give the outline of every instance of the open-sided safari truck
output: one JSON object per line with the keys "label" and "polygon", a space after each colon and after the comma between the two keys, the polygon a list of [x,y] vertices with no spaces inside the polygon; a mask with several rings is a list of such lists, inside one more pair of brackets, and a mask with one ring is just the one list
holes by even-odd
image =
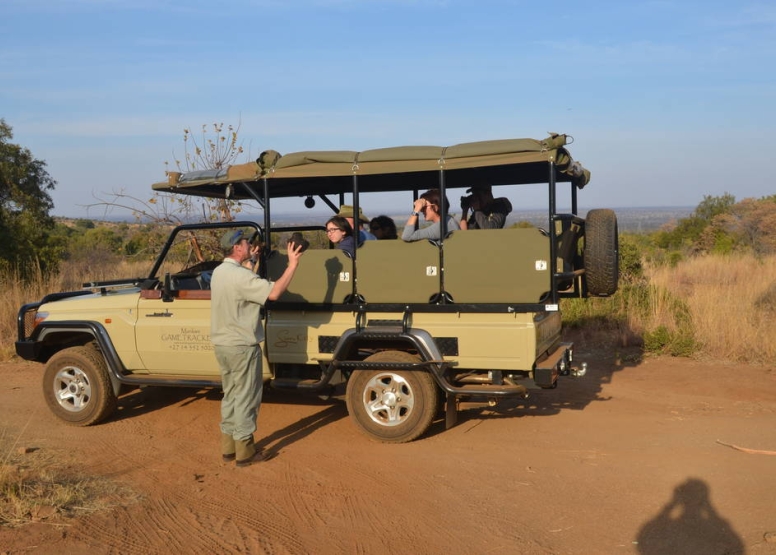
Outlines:
{"label": "open-sided safari truck", "polygon": [[[583,375],[585,365],[574,366],[572,344],[561,342],[560,297],[612,296],[618,283],[617,222],[612,210],[591,210],[584,219],[577,214],[577,192],[589,182],[589,172],[569,156],[566,135],[553,135],[544,140],[521,139],[478,142],[445,147],[403,147],[361,151],[300,152],[282,156],[273,151],[264,151],[257,161],[220,170],[168,174],[168,181],[154,184],[155,191],[256,202],[263,209],[263,222],[237,222],[176,227],[147,278],[85,284],[85,290],[51,295],[20,310],[17,352],[24,358],[46,363],[43,388],[49,406],[62,420],[79,425],[93,424],[111,413],[122,385],[219,386],[219,373],[209,340],[209,274],[221,259],[216,240],[226,227],[252,228],[265,239],[259,273],[273,280],[287,265],[284,248],[268,248],[295,228],[274,227],[272,216],[278,199],[321,200],[335,211],[347,201],[357,213],[373,194],[405,194],[407,207],[424,190],[436,188],[449,198],[475,183],[491,185],[495,194],[505,185],[546,184],[548,229],[525,227],[447,232],[446,209],[442,206],[443,240],[406,243],[400,240],[366,241],[352,256],[331,246],[308,249],[287,292],[264,310],[266,337],[263,347],[265,379],[272,387],[323,393],[344,392],[350,417],[369,437],[386,442],[407,442],[425,433],[443,404],[448,425],[454,424],[458,400],[490,401],[527,395],[529,388],[556,388],[560,375]],[[557,212],[557,194],[564,187],[570,195],[570,213]]]}

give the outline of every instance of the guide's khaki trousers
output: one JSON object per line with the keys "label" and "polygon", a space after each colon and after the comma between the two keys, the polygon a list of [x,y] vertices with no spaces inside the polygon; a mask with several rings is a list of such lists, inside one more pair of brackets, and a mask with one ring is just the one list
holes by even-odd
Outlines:
{"label": "guide's khaki trousers", "polygon": [[230,451],[226,436],[230,436],[236,444],[249,449],[253,449],[253,435],[257,428],[256,421],[262,397],[262,360],[260,346],[214,346],[215,355],[220,367],[222,382],[223,396],[221,407],[222,454],[230,454],[235,452],[233,447]]}

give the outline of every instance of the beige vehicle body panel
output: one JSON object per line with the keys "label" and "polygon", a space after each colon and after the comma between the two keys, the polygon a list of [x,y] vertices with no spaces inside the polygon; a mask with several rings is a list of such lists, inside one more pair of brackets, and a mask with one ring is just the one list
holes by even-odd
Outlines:
{"label": "beige vehicle body panel", "polygon": [[[445,361],[456,367],[491,370],[530,370],[538,355],[557,339],[560,329],[560,313],[536,315],[523,313],[500,314],[443,313],[439,314],[418,313],[413,315],[410,330],[423,330],[436,338],[456,338],[459,355],[445,356]],[[352,312],[327,313],[288,311],[272,311],[267,330],[266,346],[269,359],[277,363],[315,364],[321,361],[329,361],[333,358],[330,350],[320,351],[320,344],[330,345],[349,329],[353,328],[358,313]],[[399,312],[374,314],[379,319],[401,321],[403,314]],[[367,323],[372,315],[367,314]]]}
{"label": "beige vehicle body panel", "polygon": [[[136,288],[125,288],[111,291],[105,294],[96,293],[60,300],[55,303],[45,304],[40,307],[39,312],[47,314],[46,322],[51,323],[61,321],[69,322],[74,321],[94,322],[105,327],[111,338],[116,351],[127,369],[143,372],[144,368],[138,352],[135,336],[135,328],[137,320],[137,305],[140,294]],[[40,340],[46,340],[44,335]]]}

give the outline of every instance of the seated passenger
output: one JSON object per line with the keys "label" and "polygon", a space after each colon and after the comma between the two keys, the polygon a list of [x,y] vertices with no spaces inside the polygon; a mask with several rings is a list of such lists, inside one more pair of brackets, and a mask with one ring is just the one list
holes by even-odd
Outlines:
{"label": "seated passenger", "polygon": [[370,230],[378,240],[389,239],[397,239],[398,237],[396,226],[393,219],[383,214],[372,219],[370,223]]}
{"label": "seated passenger", "polygon": [[[509,200],[503,197],[494,200],[490,184],[477,184],[466,190],[471,195],[461,197],[461,203],[462,215],[459,227],[464,230],[469,229],[499,229],[504,227],[507,216],[512,210],[512,206]],[[472,215],[468,215],[470,209]]]}
{"label": "seated passenger", "polygon": [[344,217],[348,222],[353,230],[358,230],[359,242],[360,243],[367,240],[375,240],[376,238],[373,234],[363,228],[363,225],[369,223],[369,219],[364,215],[360,206],[359,208],[358,221],[357,225],[355,222],[353,206],[349,205],[341,205],[338,215]]}
{"label": "seated passenger", "polygon": [[336,248],[346,251],[353,257],[356,247],[356,242],[354,237],[353,230],[346,218],[339,216],[334,216],[325,223],[327,237],[334,244]]}
{"label": "seated passenger", "polygon": [[[426,239],[433,240],[437,240],[441,239],[441,195],[439,189],[432,189],[422,194],[414,203],[412,212],[402,232],[402,240],[410,242]],[[425,219],[433,224],[424,228],[415,230],[414,227],[418,220],[418,214],[423,213]],[[456,230],[461,229],[453,217],[449,216],[448,212],[447,231]],[[449,202],[445,196],[444,201],[446,210],[449,211]]]}

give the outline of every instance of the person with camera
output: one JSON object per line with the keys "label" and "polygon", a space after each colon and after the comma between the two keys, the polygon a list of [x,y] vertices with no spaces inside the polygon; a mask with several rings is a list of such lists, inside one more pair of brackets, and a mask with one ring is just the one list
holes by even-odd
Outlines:
{"label": "person with camera", "polygon": [[472,229],[500,229],[504,227],[508,215],[512,210],[512,206],[509,200],[503,197],[494,199],[490,185],[480,184],[473,186],[466,191],[470,195],[461,197],[461,204],[462,214],[460,224],[461,230]]}
{"label": "person with camera", "polygon": [[249,256],[241,265],[249,269],[254,273],[258,273],[259,265],[261,256],[263,236],[257,231],[255,231],[249,240],[250,246]]}
{"label": "person with camera", "polygon": [[[449,202],[447,198],[442,196],[439,189],[432,189],[425,192],[414,202],[412,211],[403,229],[401,237],[405,242],[417,241],[426,239],[431,240],[441,240],[441,207],[443,201],[447,213],[449,209]],[[459,229],[458,222],[452,217],[448,215],[447,224],[447,232]],[[420,213],[426,220],[432,224],[421,229],[415,229]]]}
{"label": "person with camera", "polygon": [[242,265],[257,249],[243,229],[226,231],[220,243],[225,255],[223,262],[213,271],[211,282],[211,340],[221,373],[223,394],[221,405],[221,449],[224,462],[236,461],[237,467],[244,467],[266,459],[264,452],[256,447],[253,435],[257,428],[256,421],[261,403],[263,382],[261,342],[265,339],[260,308],[269,300],[277,300],[287,289],[297,269],[304,245],[288,242],[288,266],[282,275],[274,282],[262,278]]}

